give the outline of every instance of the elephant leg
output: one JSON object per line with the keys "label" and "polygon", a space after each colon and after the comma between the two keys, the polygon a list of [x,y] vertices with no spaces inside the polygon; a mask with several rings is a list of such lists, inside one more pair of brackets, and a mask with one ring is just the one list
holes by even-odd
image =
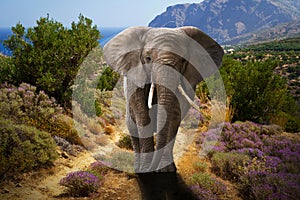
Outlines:
{"label": "elephant leg", "polygon": [[139,171],[140,167],[140,146],[138,134],[138,130],[136,124],[132,121],[130,116],[127,113],[126,116],[126,121],[127,127],[131,136],[131,139],[134,152],[134,169],[135,171]]}
{"label": "elephant leg", "polygon": [[[176,137],[180,123],[180,115],[170,114],[173,112],[170,112],[168,119],[164,127],[161,131],[161,132],[157,134],[157,137],[156,152],[158,152],[158,156],[155,158],[160,161],[159,162],[157,166],[157,171],[160,172],[174,172],[176,171],[176,167],[174,163],[173,152],[173,150],[175,142]],[[163,133],[168,133],[166,134]]]}
{"label": "elephant leg", "polygon": [[[180,123],[180,114],[178,118],[178,116],[171,117],[170,122],[167,129],[168,133],[165,147],[163,148],[162,157],[160,162],[158,166],[158,171],[161,172],[174,172],[176,171],[176,167],[174,163],[173,152],[173,150],[175,142],[176,137]],[[159,148],[161,147],[156,147]]]}

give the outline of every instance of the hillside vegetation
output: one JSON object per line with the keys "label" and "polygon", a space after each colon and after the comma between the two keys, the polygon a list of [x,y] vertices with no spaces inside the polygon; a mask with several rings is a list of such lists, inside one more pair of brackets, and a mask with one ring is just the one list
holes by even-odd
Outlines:
{"label": "hillside vegetation", "polygon": [[[26,182],[20,190],[27,187],[26,181],[31,181],[27,189],[32,190],[34,184],[42,183],[40,179],[26,179],[26,175],[34,172],[49,176],[55,176],[53,180],[65,190],[53,195],[47,185],[40,191],[50,199],[59,197],[65,199],[76,197],[99,199],[131,199],[132,195],[126,190],[135,191],[138,186],[136,177],[132,172],[133,162],[131,142],[124,127],[124,104],[120,99],[112,99],[113,95],[112,90],[118,87],[117,83],[120,76],[103,63],[101,48],[96,47],[99,34],[91,20],[80,15],[78,23],[72,23],[71,29],[63,28],[61,24],[48,17],[39,19],[36,26],[27,30],[20,24],[12,28],[14,33],[5,43],[13,52],[12,57],[0,56],[0,164],[0,198],[9,199],[15,197],[10,191],[19,189],[3,189],[13,181],[19,182],[21,178]],[[196,93],[204,105],[200,106],[206,116],[202,118],[203,123],[185,123],[180,132],[188,138],[192,138],[190,132],[194,131],[195,139],[190,146],[184,146],[182,135],[178,138],[183,145],[180,147],[185,154],[178,161],[178,172],[189,189],[200,199],[299,199],[300,184],[299,179],[300,153],[300,138],[299,103],[299,64],[300,47],[298,38],[237,48],[232,53],[225,56],[220,71],[226,90],[228,104],[226,122],[218,125],[223,127],[220,137],[216,134],[216,130],[207,130],[211,112],[210,95],[204,81],[198,85]],[[81,152],[87,150],[91,152],[95,149],[101,152],[94,157],[101,161],[82,163],[79,169],[71,166],[72,158],[77,156],[80,161]],[[203,159],[199,157],[203,142],[212,145],[217,142]],[[120,106],[120,110],[116,112],[111,109],[112,100]],[[190,110],[189,118],[196,118],[195,110]],[[115,152],[106,159],[105,155],[109,150]],[[122,173],[109,168],[123,169],[128,173]],[[58,171],[71,172],[67,174],[54,174]],[[65,167],[69,170],[58,170]]]}
{"label": "hillside vegetation", "polygon": [[230,56],[237,60],[244,61],[248,60],[259,61],[269,59],[274,60],[278,62],[278,66],[275,68],[275,72],[280,75],[286,79],[290,90],[293,96],[300,106],[300,93],[299,95],[300,87],[300,38],[289,38],[291,39],[278,40],[271,42],[263,43],[259,43],[255,45],[250,45],[239,48]]}

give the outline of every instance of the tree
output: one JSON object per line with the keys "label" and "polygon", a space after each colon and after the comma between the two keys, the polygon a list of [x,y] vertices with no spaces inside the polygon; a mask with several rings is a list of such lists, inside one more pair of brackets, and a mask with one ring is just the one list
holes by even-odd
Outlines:
{"label": "tree", "polygon": [[119,79],[120,75],[114,71],[109,67],[108,66],[104,66],[102,69],[102,73],[100,77],[98,82],[97,89],[98,89],[102,91],[106,90],[111,91],[113,90],[117,83]]}
{"label": "tree", "polygon": [[249,61],[244,64],[227,57],[225,57],[220,71],[225,85],[227,95],[229,96],[231,100],[230,105],[233,107],[234,111],[233,121],[241,120],[242,121],[250,120],[259,123],[263,123],[265,124],[272,123],[272,118],[282,112],[291,114],[295,109],[295,103],[288,89],[286,80],[279,75],[274,73],[274,69],[278,66],[278,62],[269,60],[260,62],[253,62]]}
{"label": "tree", "polygon": [[12,51],[12,58],[15,68],[15,84],[19,84],[23,82],[29,83],[36,86],[39,90],[43,90],[49,95],[56,98],[59,103],[66,108],[71,108],[71,94],[72,92],[71,87],[73,84],[79,68],[84,59],[92,49],[99,45],[100,33],[95,25],[92,25],[92,20],[80,15],[77,23],[73,22],[70,29],[66,28],[60,23],[49,18],[49,14],[47,17],[38,19],[36,27],[26,29],[23,25],[19,23],[14,27],[12,27],[13,35],[3,43]]}

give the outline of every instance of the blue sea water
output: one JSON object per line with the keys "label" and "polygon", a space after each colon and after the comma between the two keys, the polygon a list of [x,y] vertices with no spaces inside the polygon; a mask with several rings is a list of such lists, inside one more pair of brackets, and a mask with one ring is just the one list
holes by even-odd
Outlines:
{"label": "blue sea water", "polygon": [[[118,27],[114,28],[99,28],[101,36],[102,36],[99,42],[102,47],[112,38],[120,32],[126,28],[123,27]],[[12,34],[12,32],[10,28],[0,28],[0,53],[10,56],[11,54],[12,53],[8,50],[10,49],[5,48],[3,44],[3,41],[8,39]]]}

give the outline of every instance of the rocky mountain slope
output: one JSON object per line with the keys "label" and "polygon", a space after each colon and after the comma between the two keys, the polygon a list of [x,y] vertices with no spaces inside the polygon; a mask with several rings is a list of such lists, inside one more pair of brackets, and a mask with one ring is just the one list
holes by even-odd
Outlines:
{"label": "rocky mountain slope", "polygon": [[287,38],[299,38],[300,36],[300,21],[294,21],[290,22],[284,23],[277,25],[278,26],[263,29],[241,35],[239,35],[223,42],[223,44],[252,44],[256,43],[265,42],[276,40],[281,40]]}
{"label": "rocky mountain slope", "polygon": [[267,28],[273,27],[282,23],[286,23],[300,19],[300,0],[206,0],[200,3],[186,4],[181,4],[168,7],[165,12],[159,15],[149,23],[149,27],[178,27],[191,25],[199,28],[221,43],[241,35]]}

